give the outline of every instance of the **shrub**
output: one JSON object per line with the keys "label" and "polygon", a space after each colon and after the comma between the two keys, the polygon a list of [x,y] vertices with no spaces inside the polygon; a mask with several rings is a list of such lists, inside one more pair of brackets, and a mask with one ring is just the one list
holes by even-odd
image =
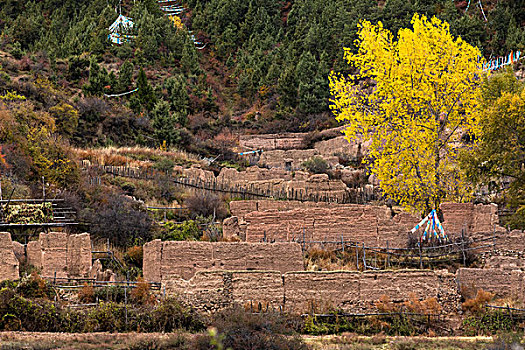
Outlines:
{"label": "shrub", "polygon": [[95,302],[95,292],[94,288],[86,283],[85,283],[83,287],[79,290],[78,295],[79,301],[85,303],[91,303]]}
{"label": "shrub", "polygon": [[168,298],[164,300],[150,312],[150,319],[148,324],[143,325],[143,330],[150,332],[171,332],[177,329],[183,329],[189,331],[200,331],[204,329],[204,322],[194,309],[189,308],[182,306],[178,300],[174,298]]}
{"label": "shrub", "polygon": [[255,314],[245,311],[239,307],[235,307],[215,314],[212,322],[213,326],[217,328],[218,332],[224,336],[222,342],[225,348],[238,349],[308,349],[300,337],[294,336],[295,332],[290,326],[290,320],[285,317],[280,313],[274,312]]}
{"label": "shrub", "polygon": [[142,268],[143,264],[143,247],[141,246],[133,246],[127,250],[124,256],[124,262],[129,265],[136,266],[134,267]]}
{"label": "shrub", "polygon": [[138,304],[144,305],[147,304],[153,304],[155,301],[155,296],[151,292],[149,283],[145,282],[143,278],[139,278],[135,287],[131,291],[130,296],[132,301]]}
{"label": "shrub", "polygon": [[327,173],[329,167],[328,164],[325,159],[321,157],[316,156],[311,158],[302,164],[308,171],[314,174],[320,174]]}
{"label": "shrub", "polygon": [[21,279],[20,283],[17,285],[16,290],[17,293],[26,298],[36,298],[53,299],[55,295],[54,291],[48,282],[43,279],[34,271],[30,275],[25,277]]}
{"label": "shrub", "polygon": [[493,299],[494,295],[493,293],[483,291],[482,289],[478,289],[477,293],[475,298],[471,298],[466,300],[462,305],[463,310],[467,312],[473,313],[477,313],[481,311],[487,303]]}
{"label": "shrub", "polygon": [[163,234],[161,238],[164,240],[182,241],[187,240],[199,240],[202,236],[202,231],[194,220],[187,220],[179,224],[171,222],[164,223],[164,229],[167,230]]}
{"label": "shrub", "polygon": [[185,200],[185,206],[189,209],[192,216],[194,218],[198,216],[209,217],[215,215],[215,218],[220,220],[224,219],[228,215],[227,210],[224,202],[222,201],[215,195],[207,193],[195,193],[194,195]]}

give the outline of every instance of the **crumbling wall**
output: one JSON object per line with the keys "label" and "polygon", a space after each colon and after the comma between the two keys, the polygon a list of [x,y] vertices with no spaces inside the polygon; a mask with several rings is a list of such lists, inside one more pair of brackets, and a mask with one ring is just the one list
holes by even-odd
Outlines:
{"label": "crumbling wall", "polygon": [[472,238],[484,237],[483,233],[487,234],[488,233],[492,234],[495,230],[498,232],[506,230],[499,226],[498,208],[496,204],[490,204],[486,205],[480,204],[475,205],[471,203],[442,203],[440,207],[444,217],[443,226],[447,233],[458,235],[463,230]]}
{"label": "crumbling wall", "polygon": [[69,277],[87,277],[90,272],[92,264],[91,241],[88,233],[69,235],[64,232],[51,232],[49,233],[40,233],[38,241],[29,241],[26,247],[26,257],[28,264],[36,267],[41,270],[41,275],[45,277],[54,277],[56,271],[56,277],[62,278]]}
{"label": "crumbling wall", "polygon": [[[256,201],[234,201],[230,203],[230,212],[238,219],[228,221],[224,231],[226,236],[244,238],[249,242],[298,240],[303,237],[314,240],[340,240],[342,235],[345,240],[365,242],[365,244],[385,246],[387,241],[391,247],[405,247],[409,231],[421,220],[405,211],[393,216],[391,210],[386,207],[365,205],[322,203],[291,201],[258,200]],[[485,238],[493,235],[494,223],[498,222],[497,209],[496,205],[450,204],[446,203],[442,205],[444,216],[444,224],[447,234],[452,238],[460,236],[463,222],[468,221],[468,235],[474,239]],[[525,235],[520,231],[514,231],[509,235],[505,233],[503,228],[495,225],[498,241],[515,242],[517,248],[525,249]]]}
{"label": "crumbling wall", "polygon": [[523,272],[514,270],[497,268],[487,268],[483,269],[479,268],[460,268],[457,272],[457,282],[460,290],[470,291],[475,293],[476,290],[481,289],[495,294],[495,298],[520,297],[523,293],[522,288]]}
{"label": "crumbling wall", "polygon": [[358,139],[351,143],[346,140],[344,136],[339,136],[334,138],[322,141],[316,142],[314,147],[319,153],[325,157],[333,156],[336,154],[347,156],[354,158],[361,157],[367,153],[370,142],[363,142]]}
{"label": "crumbling wall", "polygon": [[68,236],[67,249],[67,259],[66,263],[67,267],[67,272],[69,277],[84,277],[89,274],[92,262],[91,242],[89,233],[82,233],[84,234],[70,235]]}
{"label": "crumbling wall", "polygon": [[235,169],[222,169],[217,178],[218,182],[230,184],[230,186],[238,186],[245,189],[249,192],[261,193],[276,196],[284,194],[290,198],[294,198],[294,196],[306,198],[313,195],[318,196],[325,196],[334,200],[342,201],[348,194],[348,187],[340,180],[332,180],[325,174],[321,174],[311,175],[305,172],[298,171],[293,174],[282,169],[266,169],[255,167],[251,167],[244,171],[240,172]]}
{"label": "crumbling wall", "polygon": [[41,269],[42,267],[42,248],[40,239],[35,241],[31,241],[27,243],[26,250],[26,256],[27,262],[28,264]]}
{"label": "crumbling wall", "polygon": [[333,154],[325,155],[315,149],[308,149],[304,150],[272,150],[263,152],[260,157],[258,163],[261,166],[272,168],[279,168],[291,170],[295,170],[303,168],[303,163],[314,157],[321,157],[326,161],[328,165],[332,167],[339,163],[339,158]]}
{"label": "crumbling wall", "polygon": [[445,272],[435,271],[402,270],[398,271],[368,272],[364,273],[347,271],[329,272],[288,272],[283,275],[276,271],[199,271],[190,280],[174,279],[162,281],[167,293],[177,295],[198,309],[209,311],[214,311],[236,304],[255,309],[277,309],[282,308],[291,313],[322,312],[335,309],[352,312],[359,310],[376,310],[375,302],[385,295],[393,302],[399,303],[409,300],[412,292],[419,299],[435,297],[447,313],[458,309],[459,298],[454,281],[454,275]]}
{"label": "crumbling wall", "polygon": [[13,243],[10,233],[6,232],[0,232],[0,252],[1,256],[0,263],[0,280],[13,280],[19,278],[19,262],[15,255],[13,247]]}
{"label": "crumbling wall", "polygon": [[302,149],[306,146],[304,140],[308,133],[284,133],[282,134],[271,134],[249,135],[241,135],[239,141],[239,145],[245,149],[254,150],[272,150],[279,149],[283,150],[298,149]]}
{"label": "crumbling wall", "polygon": [[39,238],[42,250],[41,261],[42,276],[49,277],[53,277],[64,278],[68,277],[67,272],[67,247],[68,237],[66,232],[50,232],[48,233],[40,233]]}
{"label": "crumbling wall", "polygon": [[362,242],[370,246],[386,246],[387,240],[390,247],[401,247],[406,246],[408,232],[419,220],[414,216],[407,214],[392,217],[390,209],[384,206],[349,205],[336,206],[330,207],[315,207],[296,209],[285,211],[270,210],[262,212],[252,212],[245,215],[246,229],[246,241],[250,242],[273,241],[286,241],[307,239],[316,241],[321,240],[338,241],[342,238],[347,241]]}
{"label": "crumbling wall", "polygon": [[177,241],[162,242],[157,240],[144,244],[144,259],[143,266],[144,278],[149,281],[159,281],[176,278],[190,279],[197,271],[220,270],[274,270],[284,272],[304,269],[301,246],[296,243],[281,243],[271,244],[259,243],[201,242]]}

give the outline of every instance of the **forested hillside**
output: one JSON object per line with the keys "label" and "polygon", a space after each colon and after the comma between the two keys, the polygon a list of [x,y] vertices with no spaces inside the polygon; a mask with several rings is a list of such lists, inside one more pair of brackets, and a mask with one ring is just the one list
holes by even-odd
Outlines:
{"label": "forested hillside", "polygon": [[[360,20],[380,21],[393,32],[409,25],[414,12],[435,15],[449,22],[453,33],[480,47],[487,58],[522,48],[524,41],[525,5],[523,1],[508,1],[472,3],[445,0],[403,1],[338,0],[329,2],[318,0],[301,1],[237,0],[187,1],[184,5],[186,10],[181,16],[186,28],[179,29],[162,13],[156,1],[150,0],[122,2],[122,13],[132,18],[135,24],[133,41],[113,47],[107,39],[108,28],[118,15],[118,0],[72,1],[41,0],[24,2],[9,0],[0,2],[0,17],[1,47],[22,62],[17,66],[3,68],[31,72],[33,76],[45,76],[57,90],[64,90],[64,99],[76,96],[71,105],[79,112],[78,124],[63,133],[78,145],[135,144],[159,145],[163,142],[184,147],[215,137],[225,130],[246,129],[256,132],[305,131],[334,125],[328,112],[328,74],[331,70],[344,71],[343,47],[353,48]],[[115,110],[109,113],[107,105],[116,100],[96,99],[103,95],[125,92],[140,85],[139,92],[119,99]],[[187,29],[191,29],[198,39],[208,44],[203,51],[196,50]],[[98,113],[96,106],[85,107],[86,98],[94,104],[104,105]],[[166,128],[166,121],[179,127]],[[9,83],[5,82],[3,91],[10,90]],[[55,100],[44,107],[55,106]],[[145,75],[138,75],[142,67]]]}

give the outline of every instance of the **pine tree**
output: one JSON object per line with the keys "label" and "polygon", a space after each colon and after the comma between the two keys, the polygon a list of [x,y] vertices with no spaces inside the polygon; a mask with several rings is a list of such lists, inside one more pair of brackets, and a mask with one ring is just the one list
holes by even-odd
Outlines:
{"label": "pine tree", "polygon": [[120,92],[124,92],[128,90],[130,88],[132,81],[134,67],[130,60],[124,62],[120,68],[119,73],[117,85],[117,90]]}
{"label": "pine tree", "polygon": [[141,68],[138,75],[137,82],[137,86],[138,90],[136,96],[141,107],[143,107],[146,111],[150,112],[154,107],[157,99],[156,98],[154,91],[152,87],[149,83],[143,68]]}
{"label": "pine tree", "polygon": [[170,112],[170,106],[168,102],[160,100],[155,105],[151,113],[152,121],[152,125],[154,129],[154,134],[156,139],[159,144],[166,142],[168,146],[173,145],[176,140],[176,136],[177,122],[173,116]]}

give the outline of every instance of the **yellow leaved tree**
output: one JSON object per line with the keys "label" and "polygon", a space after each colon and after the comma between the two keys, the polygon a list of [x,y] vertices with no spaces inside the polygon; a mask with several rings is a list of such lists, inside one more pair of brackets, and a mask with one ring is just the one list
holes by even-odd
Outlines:
{"label": "yellow leaved tree", "polygon": [[364,20],[360,25],[357,42],[358,52],[354,54],[345,47],[345,58],[356,75],[346,76],[333,72],[330,77],[330,87],[333,98],[331,106],[337,120],[346,122],[345,136],[349,140],[360,138],[370,142],[367,160],[372,172],[379,180],[381,189],[387,197],[412,210],[426,211],[438,207],[442,200],[463,201],[469,198],[471,191],[455,161],[462,137],[466,135],[472,136],[478,133],[478,108],[481,78],[480,51],[462,40],[451,35],[448,24],[436,18],[429,19],[416,13],[412,19],[413,29],[400,29],[397,39],[379,23],[374,25]]}

